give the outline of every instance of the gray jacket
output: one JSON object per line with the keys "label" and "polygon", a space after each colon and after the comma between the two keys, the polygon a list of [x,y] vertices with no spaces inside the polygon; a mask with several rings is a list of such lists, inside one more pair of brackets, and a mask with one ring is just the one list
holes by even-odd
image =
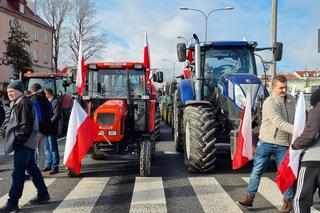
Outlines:
{"label": "gray jacket", "polygon": [[291,133],[292,135],[293,129],[294,117],[295,111],[295,107],[296,103],[294,97],[288,94],[285,99],[273,94],[264,101],[262,109],[262,122],[261,124],[259,138],[263,141],[267,143],[275,144],[283,146],[289,146],[290,138]]}
{"label": "gray jacket", "polygon": [[12,108],[8,124],[6,131],[5,140],[5,152],[10,153],[14,151],[14,145],[20,144],[34,150],[37,148],[38,143],[38,139],[39,127],[38,122],[37,115],[30,99],[21,95],[12,105]]}

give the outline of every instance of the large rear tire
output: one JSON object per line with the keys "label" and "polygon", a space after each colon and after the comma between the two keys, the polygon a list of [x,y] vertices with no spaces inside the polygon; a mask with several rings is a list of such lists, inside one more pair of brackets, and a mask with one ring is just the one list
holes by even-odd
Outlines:
{"label": "large rear tire", "polygon": [[183,138],[182,131],[183,133],[182,122],[182,114],[184,114],[180,111],[179,107],[178,90],[177,90],[174,97],[174,102],[173,106],[174,106],[173,112],[174,110],[173,129],[173,134],[174,138],[175,150],[180,153],[184,152],[183,151]]}
{"label": "large rear tire", "polygon": [[210,106],[186,106],[184,113],[184,130],[185,128],[184,137],[184,157],[186,169],[191,172],[201,173],[208,172],[212,171],[215,167],[216,155],[215,157],[216,151],[215,143],[216,141],[216,131],[213,110]]}
{"label": "large rear tire", "polygon": [[144,140],[144,141],[140,143],[140,176],[144,177],[149,176],[150,176],[151,172],[151,141],[147,140]]}

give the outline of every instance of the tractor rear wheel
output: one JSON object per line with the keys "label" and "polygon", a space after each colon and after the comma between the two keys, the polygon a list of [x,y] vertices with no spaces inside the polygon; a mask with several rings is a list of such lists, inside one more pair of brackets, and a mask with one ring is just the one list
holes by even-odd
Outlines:
{"label": "tractor rear wheel", "polygon": [[151,172],[151,141],[147,140],[144,140],[144,141],[140,143],[140,176],[144,177],[149,176],[150,176]]}
{"label": "tractor rear wheel", "polygon": [[183,133],[182,124],[182,113],[179,108],[178,96],[177,91],[175,95],[174,105],[173,105],[174,107],[173,112],[174,110],[173,129],[173,134],[174,138],[175,150],[180,153],[184,152],[183,151],[183,140],[182,131]]}
{"label": "tractor rear wheel", "polygon": [[186,106],[184,113],[184,130],[185,128],[184,137],[184,157],[185,165],[188,171],[200,173],[209,172],[213,170],[215,166],[216,156],[215,157],[216,151],[215,143],[216,141],[216,131],[213,110],[210,106]]}

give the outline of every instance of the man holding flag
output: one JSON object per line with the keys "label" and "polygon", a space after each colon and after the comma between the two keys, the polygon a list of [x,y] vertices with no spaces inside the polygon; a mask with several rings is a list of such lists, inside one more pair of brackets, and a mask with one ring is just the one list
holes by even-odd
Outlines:
{"label": "man holding flag", "polygon": [[[262,123],[260,128],[259,141],[254,158],[254,162],[247,189],[247,195],[243,201],[237,201],[237,204],[244,207],[252,207],[255,195],[258,189],[261,177],[268,165],[272,155],[274,156],[278,167],[284,159],[289,146],[289,138],[293,131],[293,127],[295,108],[295,98],[287,93],[287,79],[282,75],[276,75],[272,81],[273,94],[264,101],[262,109]],[[292,210],[293,188],[290,188],[285,192],[283,205],[278,211],[284,213],[289,212]]]}
{"label": "man holding flag", "polygon": [[295,140],[291,146],[292,150],[298,150],[305,149],[304,154],[301,160],[300,167],[297,184],[296,194],[294,200],[294,212],[299,213],[309,213],[310,209],[313,204],[313,196],[317,188],[320,190],[320,128],[320,89],[316,89],[312,94],[310,98],[310,103],[313,108],[309,111],[308,119],[305,127],[301,135]]}

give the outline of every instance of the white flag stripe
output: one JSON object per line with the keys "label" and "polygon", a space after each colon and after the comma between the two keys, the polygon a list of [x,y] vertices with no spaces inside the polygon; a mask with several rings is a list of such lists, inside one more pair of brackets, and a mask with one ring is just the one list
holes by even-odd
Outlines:
{"label": "white flag stripe", "polygon": [[[26,181],[24,185],[24,187],[22,196],[19,201],[19,205],[20,207],[25,205],[33,198],[37,196],[37,192],[35,187],[31,181]],[[4,206],[6,204],[8,197],[8,193],[0,198],[0,206]],[[56,179],[57,178],[44,178],[46,186],[48,186],[53,183]]]}
{"label": "white flag stripe", "polygon": [[234,201],[227,193],[217,181],[214,177],[188,177],[189,180],[197,196],[199,201],[201,204],[204,211],[205,212],[211,213],[217,212],[215,213],[226,212],[231,212],[233,213],[242,212],[240,208],[236,205]]}
{"label": "white flag stripe", "polygon": [[[280,191],[278,187],[275,182],[270,179],[266,177],[262,177],[260,183],[258,190],[259,193],[270,202],[270,203],[278,208],[280,208],[282,205],[283,196]],[[320,212],[316,209],[315,208],[311,208],[311,212],[316,213]],[[249,178],[247,177],[243,177],[241,178],[247,182],[248,183],[249,182]]]}
{"label": "white flag stripe", "polygon": [[161,177],[136,177],[131,203],[130,210],[131,213],[142,212],[167,212],[166,202],[165,197],[163,185]]}
{"label": "white flag stripe", "polygon": [[87,178],[83,178],[77,185],[69,194],[60,204],[55,210],[54,213],[64,213],[87,212],[91,212],[95,205],[95,204],[108,181],[109,181],[110,177],[89,177]]}
{"label": "white flag stripe", "polygon": [[253,159],[252,154],[252,128],[251,109],[251,105],[252,107],[251,100],[251,96],[249,91],[246,96],[246,100],[245,113],[243,119],[243,123],[241,131],[244,139],[243,149],[242,151],[242,155],[246,157],[250,160]]}
{"label": "white flag stripe", "polygon": [[[75,99],[73,105],[69,120],[68,129],[66,139],[65,150],[64,155],[64,159],[63,163],[65,164],[73,148],[76,141],[77,131],[79,127],[83,122],[86,119],[87,115],[80,105]],[[75,122],[69,122],[71,121],[77,121]]]}

